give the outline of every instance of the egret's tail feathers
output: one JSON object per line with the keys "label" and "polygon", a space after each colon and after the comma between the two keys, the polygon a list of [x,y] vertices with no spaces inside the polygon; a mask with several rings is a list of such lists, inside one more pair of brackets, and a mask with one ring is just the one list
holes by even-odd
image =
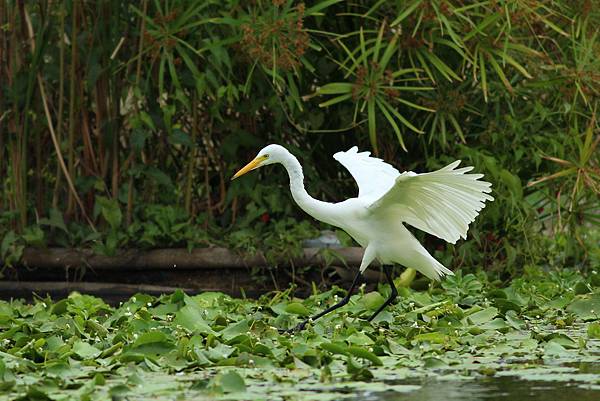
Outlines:
{"label": "egret's tail feathers", "polygon": [[440,281],[444,276],[449,275],[454,275],[454,273],[443,265],[430,255],[423,255],[418,266],[413,267],[429,278],[433,280]]}
{"label": "egret's tail feathers", "polygon": [[433,279],[438,281],[442,278],[447,275],[449,275],[453,276],[455,274],[435,259],[435,263],[433,267],[437,276],[435,277],[430,277]]}

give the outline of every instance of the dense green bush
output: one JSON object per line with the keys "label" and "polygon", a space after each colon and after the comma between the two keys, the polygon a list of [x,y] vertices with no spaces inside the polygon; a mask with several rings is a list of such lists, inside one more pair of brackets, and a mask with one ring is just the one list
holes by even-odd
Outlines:
{"label": "dense green bush", "polygon": [[253,249],[260,237],[273,238],[267,243],[286,253],[301,238],[315,234],[314,228],[289,221],[306,218],[291,202],[281,169],[266,170],[230,184],[229,176],[268,142],[284,143],[302,160],[311,194],[333,202],[355,194],[355,184],[330,155],[358,143],[401,169],[431,170],[459,157],[483,172],[494,185],[496,201],[487,207],[470,232],[473,240],[451,247],[427,238],[437,257],[456,266],[478,266],[513,272],[525,265],[543,262],[572,264],[599,259],[597,241],[599,173],[597,105],[600,94],[600,9],[592,0],[376,1],[327,0],[303,3],[282,0],[220,1],[18,1],[0,3],[0,213],[1,257],[6,265],[16,262],[23,245],[91,246],[109,255],[119,247],[198,246],[214,243]]}

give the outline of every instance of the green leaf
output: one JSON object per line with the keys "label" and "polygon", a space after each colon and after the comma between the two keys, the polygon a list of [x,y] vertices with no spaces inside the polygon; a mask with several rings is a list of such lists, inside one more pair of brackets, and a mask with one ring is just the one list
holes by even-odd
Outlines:
{"label": "green leaf", "polygon": [[139,114],[139,116],[141,120],[146,126],[152,130],[155,130],[156,128],[154,123],[150,115],[146,112],[142,110],[141,110]]}
{"label": "green leaf", "polygon": [[173,130],[172,135],[169,136],[169,141],[171,144],[178,145],[183,145],[189,147],[193,147],[194,145],[189,135],[181,130],[177,128]]}
{"label": "green leaf", "polygon": [[421,4],[423,0],[416,0],[409,4],[398,16],[391,24],[391,26],[395,26],[401,22],[412,13],[414,12],[417,7]]}
{"label": "green leaf", "polygon": [[367,310],[377,310],[385,301],[384,297],[378,292],[374,291],[364,295],[361,299],[361,301]]}
{"label": "green leaf", "polygon": [[222,338],[226,341],[228,341],[240,335],[248,333],[249,329],[248,320],[243,320],[235,324],[230,325],[226,328],[220,333]]}
{"label": "green leaf", "polygon": [[347,337],[346,341],[351,344],[360,346],[364,346],[373,344],[375,342],[369,336],[363,333],[360,333],[356,332],[358,333],[354,333]]}
{"label": "green leaf", "polygon": [[418,342],[426,342],[442,344],[447,342],[449,340],[449,336],[445,334],[437,332],[433,332],[429,333],[425,333],[417,335],[413,338]]}
{"label": "green leaf", "polygon": [[101,213],[104,218],[109,224],[112,229],[116,229],[120,226],[122,219],[122,214],[120,208],[116,199],[109,199],[105,197],[97,196],[96,199],[97,204],[100,206]]}
{"label": "green leaf", "polygon": [[377,134],[376,129],[376,123],[375,102],[374,98],[367,101],[367,106],[368,126],[369,136],[371,144],[375,153],[378,154]]}
{"label": "green leaf", "polygon": [[218,374],[214,379],[213,384],[214,387],[224,393],[237,393],[246,391],[246,385],[244,380],[237,372],[233,371]]}
{"label": "green leaf", "polygon": [[83,359],[91,359],[96,357],[100,355],[101,351],[97,348],[85,342],[81,341],[76,341],[73,345],[72,349],[75,354],[79,356]]}
{"label": "green leaf", "polygon": [[518,200],[523,198],[523,187],[520,178],[506,169],[502,169],[500,172],[500,177],[504,183]]}
{"label": "green leaf", "polygon": [[577,299],[570,304],[566,309],[566,310],[575,314],[580,318],[584,320],[589,320],[600,319],[600,294],[594,294],[590,297],[582,297]]}
{"label": "green leaf", "polygon": [[321,348],[329,352],[334,354],[347,355],[348,353],[348,348],[345,344],[339,343],[325,342],[320,345]]}
{"label": "green leaf", "polygon": [[470,314],[465,318],[469,320],[475,325],[481,325],[490,321],[498,315],[498,309],[494,307],[489,307],[483,310]]}
{"label": "green leaf", "polygon": [[145,145],[147,139],[151,137],[151,133],[146,130],[138,128],[134,128],[132,132],[130,139],[130,143],[133,150],[138,153],[142,151]]}
{"label": "green leaf", "polygon": [[587,334],[590,339],[600,339],[600,323],[589,323],[587,329]]}
{"label": "green leaf", "polygon": [[368,350],[361,347],[351,346],[347,348],[348,353],[356,357],[362,358],[368,360],[377,366],[382,366],[383,364],[381,360],[372,352]]}
{"label": "green leaf", "polygon": [[45,234],[43,230],[38,226],[34,226],[32,227],[27,227],[24,232],[22,238],[26,241],[28,245],[39,247],[45,247]]}
{"label": "green leaf", "polygon": [[216,334],[204,319],[201,311],[198,307],[191,305],[186,305],[177,312],[175,316],[174,323],[182,326],[191,331],[206,334]]}
{"label": "green leaf", "polygon": [[155,167],[148,167],[143,171],[148,177],[154,180],[158,184],[168,188],[172,188],[173,184],[170,177],[161,170]]}
{"label": "green leaf", "polygon": [[58,209],[51,208],[49,212],[49,218],[44,218],[40,219],[39,224],[42,225],[46,225],[58,228],[62,230],[66,233],[68,233],[68,231],[64,221],[62,213]]}
{"label": "green leaf", "polygon": [[352,98],[352,93],[347,93],[349,94],[346,94],[334,97],[324,102],[320,103],[319,102],[319,107],[323,107],[322,108],[330,106],[341,102]]}
{"label": "green leaf", "polygon": [[285,312],[302,316],[307,316],[311,313],[310,312],[302,303],[297,302],[294,302],[287,304],[285,308]]}
{"label": "green leaf", "polygon": [[325,85],[324,85],[317,89],[317,94],[321,95],[342,94],[346,94],[351,92],[355,84],[349,83],[330,83]]}

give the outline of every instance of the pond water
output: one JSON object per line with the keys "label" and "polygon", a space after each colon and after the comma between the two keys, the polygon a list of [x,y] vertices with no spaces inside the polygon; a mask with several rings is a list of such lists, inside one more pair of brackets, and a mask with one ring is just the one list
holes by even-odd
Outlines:
{"label": "pond water", "polygon": [[542,363],[537,367],[526,369],[519,369],[518,365],[512,366],[514,370],[495,372],[494,376],[480,377],[459,376],[452,373],[444,375],[394,382],[395,385],[404,386],[404,392],[400,386],[396,390],[402,391],[367,392],[356,396],[353,400],[376,401],[508,401],[596,401],[600,400],[600,361],[596,362],[571,362],[558,365],[546,365]]}
{"label": "pond water", "polygon": [[357,397],[356,400],[375,401],[469,401],[539,401],[598,401],[600,397],[600,384],[593,385],[574,382],[558,382],[527,380],[507,376],[503,377],[493,377],[476,380],[464,381],[447,381],[425,380],[420,383],[420,388],[408,393],[386,392]]}

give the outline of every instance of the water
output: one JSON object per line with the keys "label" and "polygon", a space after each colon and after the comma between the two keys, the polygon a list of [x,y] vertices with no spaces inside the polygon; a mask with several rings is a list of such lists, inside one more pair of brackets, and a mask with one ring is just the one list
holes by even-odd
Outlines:
{"label": "water", "polygon": [[431,380],[420,382],[421,388],[407,394],[392,392],[375,394],[361,399],[372,401],[507,401],[550,401],[600,401],[600,383],[594,385],[574,382],[540,381],[523,380],[513,376],[504,376],[465,381],[443,381]]}

